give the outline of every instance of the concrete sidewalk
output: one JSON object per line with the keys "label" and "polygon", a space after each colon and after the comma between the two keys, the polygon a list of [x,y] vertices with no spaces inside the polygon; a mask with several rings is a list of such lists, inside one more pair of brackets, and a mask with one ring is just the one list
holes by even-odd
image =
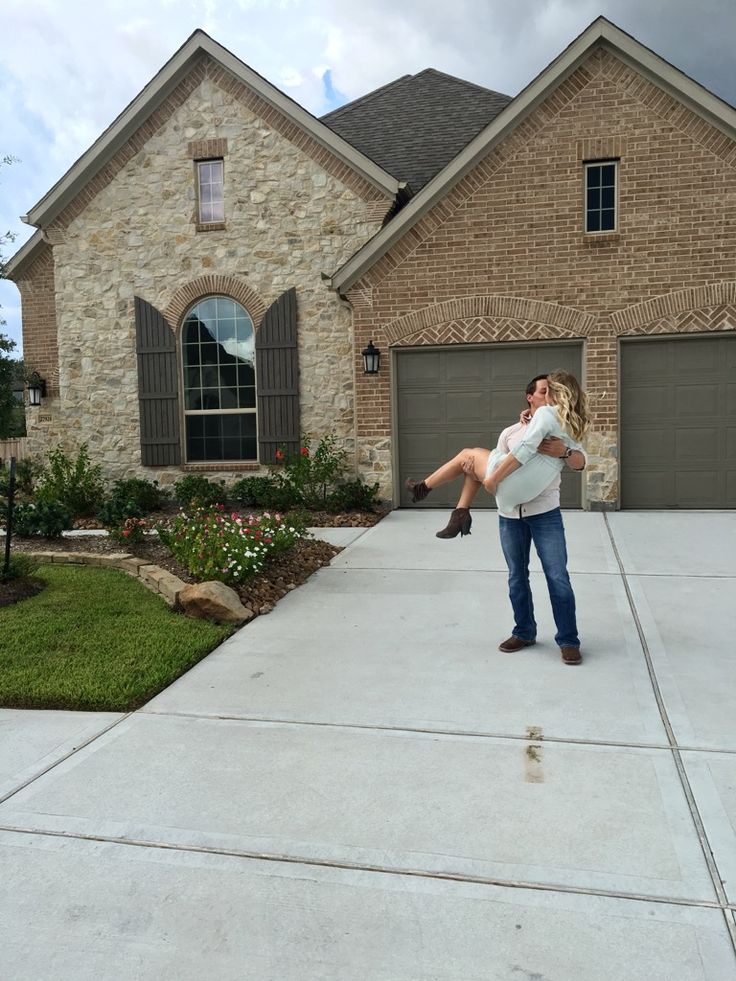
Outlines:
{"label": "concrete sidewalk", "polygon": [[736,629],[736,513],[565,513],[585,663],[575,668],[560,662],[542,572],[532,573],[540,631],[537,646],[511,656],[496,651],[512,626],[494,513],[476,513],[472,537],[444,542],[433,537],[446,515],[435,511],[398,511],[371,529],[343,531],[344,552],[266,616],[257,618],[142,710],[129,716],[0,711],[0,977],[20,981],[154,981],[480,981],[694,981],[736,980],[736,674],[732,647]]}

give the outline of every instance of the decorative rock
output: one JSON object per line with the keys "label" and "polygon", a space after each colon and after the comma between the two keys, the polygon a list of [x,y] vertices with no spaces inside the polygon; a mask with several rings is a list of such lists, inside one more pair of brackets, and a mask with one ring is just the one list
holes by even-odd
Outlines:
{"label": "decorative rock", "polygon": [[237,594],[233,589],[218,581],[211,581],[202,583],[187,585],[179,594],[179,602],[185,614],[190,617],[208,619],[226,623],[243,623],[253,618],[254,614],[251,610],[243,606]]}

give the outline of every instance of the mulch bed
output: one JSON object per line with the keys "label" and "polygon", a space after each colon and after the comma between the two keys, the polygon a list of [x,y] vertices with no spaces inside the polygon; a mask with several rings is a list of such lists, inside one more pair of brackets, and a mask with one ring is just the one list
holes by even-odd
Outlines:
{"label": "mulch bed", "polygon": [[[236,588],[242,603],[256,614],[269,613],[281,598],[303,583],[318,569],[328,564],[341,549],[318,539],[305,539],[297,542],[294,548],[275,559],[260,573]],[[78,538],[52,538],[13,536],[12,549],[16,552],[43,551],[71,551],[103,554],[129,552],[172,573],[187,583],[196,582],[192,576],[157,539],[151,538],[142,543],[131,543],[123,546],[107,536],[86,536]],[[316,512],[309,517],[312,527],[371,527],[384,517],[387,511],[372,513],[357,512],[338,515]],[[45,584],[36,578],[0,583],[0,607],[28,598],[41,590]],[[85,522],[77,522],[75,527],[83,527]]]}

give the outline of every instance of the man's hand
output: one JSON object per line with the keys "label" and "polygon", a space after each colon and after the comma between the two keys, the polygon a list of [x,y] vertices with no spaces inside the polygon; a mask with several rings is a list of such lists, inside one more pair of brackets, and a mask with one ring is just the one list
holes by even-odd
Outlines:
{"label": "man's hand", "polygon": [[545,437],[537,448],[537,452],[557,458],[562,458],[566,451],[567,447],[562,439],[555,437]]}

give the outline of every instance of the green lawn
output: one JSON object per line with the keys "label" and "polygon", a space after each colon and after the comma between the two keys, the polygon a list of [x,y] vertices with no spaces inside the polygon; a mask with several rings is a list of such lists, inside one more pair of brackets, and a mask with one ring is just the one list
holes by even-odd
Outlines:
{"label": "green lawn", "polygon": [[94,566],[42,566],[37,574],[49,584],[39,595],[0,610],[0,707],[100,711],[128,711],[139,707],[185,672],[230,634],[233,628],[173,613],[162,599],[122,572]]}

